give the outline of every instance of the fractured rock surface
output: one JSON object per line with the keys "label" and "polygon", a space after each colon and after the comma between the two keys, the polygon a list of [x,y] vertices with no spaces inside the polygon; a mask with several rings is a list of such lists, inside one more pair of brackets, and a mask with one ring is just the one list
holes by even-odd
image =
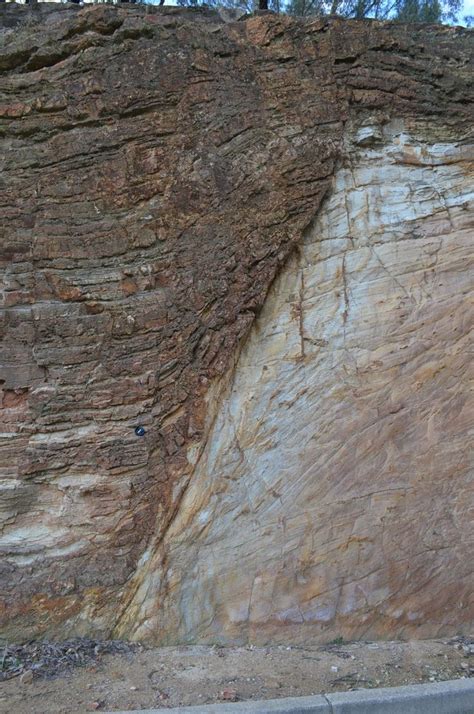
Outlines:
{"label": "fractured rock surface", "polygon": [[111,633],[158,641],[298,641],[326,635],[398,637],[467,631],[474,619],[470,565],[473,499],[469,427],[473,405],[468,402],[473,163],[468,134],[472,119],[472,39],[464,29],[261,17],[224,24],[214,13],[134,8],[40,6],[36,24],[28,23],[29,10],[6,5],[1,14],[2,215],[0,257],[3,274],[2,341],[2,437],[0,445],[1,628],[10,639],[42,635]]}
{"label": "fractured rock surface", "polygon": [[128,617],[139,622],[138,637],[152,629],[186,641],[306,641],[338,631],[347,639],[388,636],[410,637],[447,631],[473,614],[472,565],[465,552],[474,546],[472,530],[472,462],[468,437],[472,416],[468,396],[472,368],[468,361],[470,317],[466,302],[472,283],[472,176],[466,176],[459,148],[448,145],[433,147],[416,144],[394,126],[386,126],[387,142],[383,148],[349,152],[354,161],[336,173],[332,195],[293,260],[275,283],[245,345],[185,497],[159,551],[157,562],[167,562],[158,579],[152,562]]}

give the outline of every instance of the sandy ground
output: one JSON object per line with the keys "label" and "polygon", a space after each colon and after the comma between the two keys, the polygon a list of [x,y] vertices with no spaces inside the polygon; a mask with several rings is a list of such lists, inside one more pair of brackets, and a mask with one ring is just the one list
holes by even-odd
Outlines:
{"label": "sandy ground", "polygon": [[474,676],[474,640],[464,638],[452,640],[334,644],[307,648],[277,647],[258,648],[253,646],[229,648],[198,646],[141,649],[132,653],[104,656],[92,666],[76,667],[63,674],[48,679],[34,678],[28,673],[0,683],[0,712],[7,714],[76,714],[80,712],[146,708],[150,707],[167,708],[183,705],[214,703],[221,701],[277,698],[370,687],[391,686]]}

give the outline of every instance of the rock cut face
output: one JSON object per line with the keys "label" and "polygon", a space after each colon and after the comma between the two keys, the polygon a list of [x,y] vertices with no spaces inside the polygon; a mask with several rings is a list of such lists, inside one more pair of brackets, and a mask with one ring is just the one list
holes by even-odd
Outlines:
{"label": "rock cut face", "polygon": [[472,287],[473,175],[468,148],[447,144],[429,145],[404,134],[402,122],[394,122],[382,132],[371,126],[359,131],[349,153],[352,161],[337,171],[330,196],[304,241],[272,288],[229,381],[188,490],[154,562],[146,568],[127,625],[140,638],[150,629],[168,640],[239,642],[305,642],[338,633],[346,638],[431,636],[452,631],[460,620],[472,621],[474,610],[471,564],[465,555],[474,545],[472,529],[472,455],[468,446],[472,409],[467,394],[473,366],[464,358],[472,335]]}
{"label": "rock cut face", "polygon": [[31,8],[0,2],[0,208],[1,330],[0,525],[0,634],[8,640],[81,635],[134,637],[158,642],[282,642],[366,636],[381,637],[467,632],[474,619],[469,565],[472,546],[468,379],[468,345],[472,306],[469,302],[472,160],[467,138],[472,126],[472,36],[466,29],[263,15],[225,23],[216,11],[147,7],[78,6],[42,3]]}

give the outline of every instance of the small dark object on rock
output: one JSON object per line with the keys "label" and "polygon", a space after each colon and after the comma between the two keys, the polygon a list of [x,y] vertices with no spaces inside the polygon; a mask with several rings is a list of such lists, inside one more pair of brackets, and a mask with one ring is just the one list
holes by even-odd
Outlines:
{"label": "small dark object on rock", "polygon": [[143,426],[139,425],[140,426],[135,427],[135,433],[136,435],[141,437],[145,435],[146,432]]}

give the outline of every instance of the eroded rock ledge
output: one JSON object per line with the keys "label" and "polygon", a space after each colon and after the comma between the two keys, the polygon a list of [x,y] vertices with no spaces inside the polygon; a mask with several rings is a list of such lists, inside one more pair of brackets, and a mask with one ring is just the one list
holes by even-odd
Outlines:
{"label": "eroded rock ledge", "polygon": [[[375,22],[299,21],[267,14],[225,24],[215,13],[135,8],[41,6],[35,24],[25,9],[6,6],[1,16],[2,230],[3,305],[2,310],[1,571],[2,633],[10,638],[110,632],[157,641],[303,641],[308,638],[428,636],[467,630],[474,619],[471,564],[473,493],[468,431],[473,406],[468,402],[472,204],[472,34],[459,28],[401,26]],[[134,436],[137,423],[145,426],[146,437]]]}

